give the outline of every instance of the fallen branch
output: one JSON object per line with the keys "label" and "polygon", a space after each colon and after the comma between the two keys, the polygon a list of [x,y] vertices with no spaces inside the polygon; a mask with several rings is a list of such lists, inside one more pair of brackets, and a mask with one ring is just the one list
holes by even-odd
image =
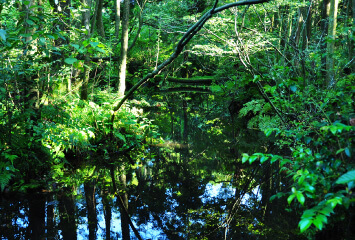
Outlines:
{"label": "fallen branch", "polygon": [[173,87],[175,88],[171,88],[164,90],[159,91],[161,92],[168,93],[185,92],[190,92],[207,93],[213,93],[208,89],[192,87]]}

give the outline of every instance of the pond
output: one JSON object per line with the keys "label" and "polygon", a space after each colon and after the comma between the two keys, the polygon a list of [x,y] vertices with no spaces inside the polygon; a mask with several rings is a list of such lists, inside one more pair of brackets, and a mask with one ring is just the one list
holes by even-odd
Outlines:
{"label": "pond", "polygon": [[[242,164],[239,156],[243,152],[258,151],[257,146],[262,146],[263,133],[251,130],[232,122],[228,114],[214,116],[210,109],[216,107],[210,104],[202,111],[199,105],[188,105],[184,99],[183,107],[172,109],[167,108],[165,113],[154,113],[155,124],[161,127],[160,132],[165,132],[165,142],[160,144],[146,143],[144,147],[130,152],[130,156],[119,159],[113,164],[98,164],[101,159],[86,162],[66,173],[58,172],[63,175],[61,182],[47,182],[48,188],[37,188],[26,194],[5,194],[0,197],[0,239],[173,239],[291,239],[293,229],[297,227],[298,219],[292,214],[280,214],[288,201],[276,199],[273,204],[269,204],[269,198],[276,193],[271,190],[284,188],[280,180],[275,182],[270,181],[272,172],[277,172],[278,168],[268,166],[262,169],[260,164]],[[265,220],[271,225],[265,227]]]}
{"label": "pond", "polygon": [[[97,188],[95,192],[95,218],[93,222],[89,222],[88,209],[89,206],[85,199],[84,186],[81,186],[75,195],[67,194],[63,192],[55,194],[51,193],[35,193],[31,195],[13,195],[2,198],[0,202],[0,233],[1,239],[112,239],[122,239],[121,220],[120,212],[115,205],[116,198],[108,202],[103,199],[102,192]],[[131,218],[134,225],[142,239],[185,239],[188,237],[188,229],[193,230],[194,225],[202,225],[207,224],[203,214],[190,213],[185,213],[178,209],[179,201],[173,197],[173,190],[167,189],[165,193],[166,198],[159,198],[161,206],[170,206],[167,208],[163,208],[154,213],[142,212],[147,206],[137,207],[136,212]],[[203,206],[211,205],[221,200],[225,201],[233,196],[235,189],[220,183],[215,185],[208,183],[205,188],[204,193],[199,196]],[[187,232],[174,232],[173,229],[185,229]],[[137,239],[131,229],[131,239]],[[208,213],[213,214],[212,209]],[[225,209],[226,206],[220,206]]]}

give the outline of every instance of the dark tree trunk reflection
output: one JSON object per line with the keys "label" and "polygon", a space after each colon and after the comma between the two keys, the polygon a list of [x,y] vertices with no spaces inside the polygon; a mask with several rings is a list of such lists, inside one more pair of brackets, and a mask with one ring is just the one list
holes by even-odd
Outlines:
{"label": "dark tree trunk reflection", "polygon": [[111,238],[111,225],[112,213],[112,209],[111,202],[108,196],[107,197],[108,190],[103,190],[102,193],[102,198],[104,213],[105,220],[105,224],[106,240],[110,240]]}
{"label": "dark tree trunk reflection", "polygon": [[58,194],[59,207],[60,221],[59,228],[62,232],[63,240],[73,240],[77,239],[77,233],[76,235],[77,228],[75,216],[75,203],[73,197],[74,196],[69,193],[65,192],[60,193],[62,194]]}
{"label": "dark tree trunk reflection", "polygon": [[39,194],[35,194],[32,196],[34,197],[29,200],[29,214],[28,218],[29,224],[28,229],[31,233],[29,234],[31,239],[41,239],[44,237],[45,231],[45,201],[46,203],[44,196],[43,196]]}
{"label": "dark tree trunk reflection", "polygon": [[[122,237],[123,240],[130,240],[130,233],[129,220],[126,215],[124,211],[125,211],[124,209],[120,208],[121,221]],[[124,192],[117,197],[120,198],[121,198],[123,203],[124,208],[128,211],[128,195],[126,191],[126,175],[124,174],[123,173],[120,177],[120,181],[122,185],[123,191]]]}
{"label": "dark tree trunk reflection", "polygon": [[87,207],[88,220],[89,234],[89,239],[91,240],[95,240],[96,238],[97,226],[98,222],[97,217],[96,207],[95,188],[95,181],[85,182],[84,185],[85,195]]}

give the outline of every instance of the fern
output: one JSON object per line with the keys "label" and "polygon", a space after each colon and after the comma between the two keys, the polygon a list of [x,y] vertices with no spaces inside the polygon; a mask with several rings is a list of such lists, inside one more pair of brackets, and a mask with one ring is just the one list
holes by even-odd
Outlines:
{"label": "fern", "polygon": [[0,191],[2,192],[9,183],[14,174],[13,173],[15,170],[11,163],[7,162],[0,162]]}
{"label": "fern", "polygon": [[261,99],[257,99],[259,100],[253,100],[243,105],[245,106],[240,110],[239,115],[239,117],[243,117],[246,116],[251,110],[255,115],[258,111],[259,113],[263,108],[265,104],[265,100]]}
{"label": "fern", "polygon": [[264,130],[268,128],[274,128],[279,126],[280,124],[280,119],[277,117],[272,117],[268,115],[264,115],[271,110],[271,106],[269,103],[265,103],[265,100],[261,99],[257,99],[259,100],[253,100],[245,104],[243,108],[241,109],[239,113],[239,117],[243,117],[247,115],[249,112],[253,112],[254,115],[256,115],[249,120],[247,126],[250,129],[257,128],[261,130]]}

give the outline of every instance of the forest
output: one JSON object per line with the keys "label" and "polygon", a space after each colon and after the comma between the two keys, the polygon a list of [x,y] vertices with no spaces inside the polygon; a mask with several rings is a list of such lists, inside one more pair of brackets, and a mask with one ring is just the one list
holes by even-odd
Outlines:
{"label": "forest", "polygon": [[291,239],[348,240],[355,239],[355,112],[354,108],[355,84],[355,0],[57,0],[0,0],[0,239],[171,239],[252,239]]}

